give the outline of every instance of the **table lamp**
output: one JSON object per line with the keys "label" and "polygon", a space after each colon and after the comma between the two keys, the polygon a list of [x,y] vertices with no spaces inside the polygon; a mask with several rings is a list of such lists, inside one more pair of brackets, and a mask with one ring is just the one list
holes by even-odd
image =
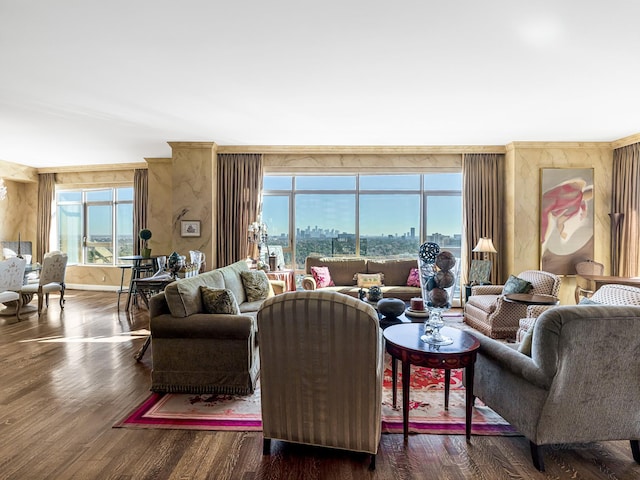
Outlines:
{"label": "table lamp", "polygon": [[483,260],[488,260],[488,253],[498,253],[494,246],[491,238],[485,237],[481,237],[478,242],[477,245],[473,248],[472,252],[478,252],[483,253]]}

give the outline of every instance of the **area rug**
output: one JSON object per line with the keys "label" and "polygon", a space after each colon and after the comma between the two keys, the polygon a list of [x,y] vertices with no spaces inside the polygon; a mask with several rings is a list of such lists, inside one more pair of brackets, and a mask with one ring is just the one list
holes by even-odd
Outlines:
{"label": "area rug", "polygon": [[[246,396],[234,395],[153,394],[115,426],[129,428],[151,428],[242,431],[262,431],[259,382],[255,393]],[[449,410],[444,410],[444,374],[442,370],[412,366],[410,401],[409,428],[411,433],[432,434],[465,434],[465,392],[462,382],[462,370],[452,370],[449,404]],[[519,435],[515,429],[488,407],[476,400],[472,420],[472,435]],[[391,371],[389,367],[385,370],[383,385],[382,433],[402,433],[402,393],[400,383],[401,373],[398,377],[398,400],[396,409],[392,404]]]}

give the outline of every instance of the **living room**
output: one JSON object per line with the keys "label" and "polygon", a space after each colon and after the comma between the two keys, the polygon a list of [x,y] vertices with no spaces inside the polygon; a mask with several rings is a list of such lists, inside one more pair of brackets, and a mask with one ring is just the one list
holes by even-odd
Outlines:
{"label": "living room", "polygon": [[[540,237],[542,169],[593,169],[593,257],[612,273],[610,220],[615,150],[640,144],[636,19],[637,7],[621,0],[593,6],[575,0],[551,5],[502,2],[489,6],[466,0],[454,4],[355,2],[152,2],[144,0],[132,3],[58,2],[2,2],[4,78],[0,81],[0,177],[7,193],[0,203],[0,240],[31,241],[34,253],[58,246],[55,230],[47,247],[39,240],[44,229],[38,197],[45,176],[60,190],[135,188],[136,171],[148,174],[148,202],[145,226],[154,233],[149,243],[154,254],[205,252],[208,271],[219,267],[217,247],[228,240],[216,185],[219,155],[261,154],[265,175],[420,175],[463,172],[465,155],[501,155],[502,214],[492,258],[496,284],[512,274],[541,267]],[[42,315],[28,314],[19,322],[0,318],[2,446],[4,457],[0,478],[331,478],[639,478],[640,466],[634,462],[628,440],[556,445],[546,451],[546,474],[534,469],[528,439],[517,435],[478,435],[412,434],[405,443],[401,434],[382,434],[375,472],[368,471],[368,459],[353,453],[274,442],[270,456],[264,455],[260,431],[112,428],[151,395],[152,347],[138,363],[134,359],[149,334],[149,312],[143,304],[120,310],[116,306],[122,271],[116,258],[107,264],[69,263],[64,310],[56,293]],[[574,305],[575,276],[563,276],[558,297],[561,305]],[[200,221],[200,236],[181,236],[180,220]],[[473,243],[462,246],[469,261]]]}

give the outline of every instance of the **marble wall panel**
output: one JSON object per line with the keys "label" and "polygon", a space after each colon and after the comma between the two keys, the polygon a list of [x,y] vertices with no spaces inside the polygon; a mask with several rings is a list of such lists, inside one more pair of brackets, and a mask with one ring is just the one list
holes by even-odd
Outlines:
{"label": "marble wall panel", "polygon": [[171,158],[165,159],[147,159],[148,167],[148,195],[147,226],[152,232],[152,238],[149,243],[151,249],[153,254],[170,254],[173,250],[172,215],[173,181],[173,167]]}
{"label": "marble wall panel", "polygon": [[37,183],[25,183],[5,179],[4,183],[7,188],[7,199],[0,201],[0,240],[17,241],[19,233],[22,241],[31,241],[34,253],[36,248],[37,208]]}
{"label": "marble wall panel", "polygon": [[[215,204],[214,196],[215,186],[215,144],[207,143],[186,143],[172,142],[172,208],[172,249],[183,255],[188,257],[190,250],[199,250],[205,253],[209,268],[214,267],[214,247],[213,234],[215,230],[214,210]],[[200,221],[200,237],[181,237],[181,224],[182,220],[195,220]]]}
{"label": "marble wall panel", "polygon": [[[611,198],[611,174],[613,155],[611,148],[606,144],[590,144],[586,145],[545,143],[520,145],[511,143],[507,157],[507,181],[513,181],[513,195],[507,197],[507,217],[505,221],[506,230],[512,236],[508,241],[511,249],[507,254],[507,274],[511,273],[516,274],[523,270],[540,268],[540,246],[539,242],[540,220],[541,168],[594,168],[594,215],[595,221],[594,232],[595,248],[594,253],[595,259],[606,265],[606,274],[610,271],[610,260],[609,217]],[[575,276],[565,276],[562,281],[561,304],[574,304],[573,291],[575,287]]]}
{"label": "marble wall panel", "polygon": [[329,169],[333,172],[351,172],[364,173],[387,172],[396,170],[404,172],[422,171],[427,167],[431,169],[445,171],[460,171],[462,164],[462,154],[386,154],[382,155],[370,154],[265,154],[264,159],[265,172],[278,172],[297,173],[325,171]]}

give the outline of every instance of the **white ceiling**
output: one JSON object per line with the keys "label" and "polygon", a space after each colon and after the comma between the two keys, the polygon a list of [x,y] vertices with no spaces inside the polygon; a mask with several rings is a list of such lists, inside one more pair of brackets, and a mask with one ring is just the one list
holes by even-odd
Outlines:
{"label": "white ceiling", "polygon": [[0,159],[36,167],[141,162],[146,157],[170,157],[169,141],[214,141],[221,145],[504,145],[512,141],[610,141],[640,132],[640,29],[638,23],[640,3],[627,0],[499,1],[367,0],[207,0],[0,0]]}

